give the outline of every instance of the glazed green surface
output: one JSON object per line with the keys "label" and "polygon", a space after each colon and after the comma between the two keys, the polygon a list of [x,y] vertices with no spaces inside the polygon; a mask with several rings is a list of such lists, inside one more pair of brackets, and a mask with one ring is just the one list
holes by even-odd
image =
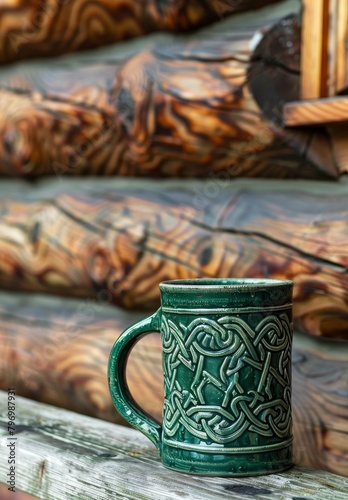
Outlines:
{"label": "glazed green surface", "polygon": [[[124,332],[115,344],[110,357],[109,372],[110,391],[116,408],[131,425],[140,430],[156,444],[165,466],[187,473],[210,475],[257,475],[288,469],[292,464],[291,379],[292,311],[291,299],[292,285],[289,281],[263,280],[193,280],[182,282],[168,282],[160,284],[162,307],[153,316],[134,325]],[[162,338],[165,393],[162,428],[141,412],[129,395],[125,382],[126,359],[130,349],[140,336],[151,330],[159,330]]]}

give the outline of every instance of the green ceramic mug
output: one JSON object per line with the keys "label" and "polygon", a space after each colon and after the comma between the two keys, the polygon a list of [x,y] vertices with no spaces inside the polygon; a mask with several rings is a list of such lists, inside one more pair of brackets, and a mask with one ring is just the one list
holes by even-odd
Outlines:
{"label": "green ceramic mug", "polygon": [[[127,329],[117,340],[111,352],[108,371],[110,393],[117,410],[131,425],[142,432],[155,444],[166,467],[186,473],[221,476],[237,476],[265,474],[286,470],[292,466],[291,374],[292,318],[292,281],[260,279],[199,279],[168,281],[160,284],[161,306],[157,312]],[[152,420],[134,401],[128,389],[125,374],[128,355],[133,345],[145,334],[152,331],[160,332],[162,341],[164,381],[164,407],[162,424]]]}

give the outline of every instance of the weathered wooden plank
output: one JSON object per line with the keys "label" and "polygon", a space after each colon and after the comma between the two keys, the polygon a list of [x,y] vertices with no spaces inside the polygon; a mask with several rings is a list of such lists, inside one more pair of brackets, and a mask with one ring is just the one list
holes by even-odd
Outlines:
{"label": "weathered wooden plank", "polygon": [[[246,176],[292,178],[337,178],[338,174],[326,130],[284,131],[281,121],[281,103],[298,100],[299,96],[300,32],[296,16],[278,22],[267,20],[252,27],[235,29],[218,34],[202,34],[161,43],[114,62],[107,56],[91,64],[75,65],[71,59],[72,70],[64,63],[52,69],[44,67],[37,73],[4,71],[0,76],[0,131],[3,139],[0,143],[0,173],[4,175],[33,177],[43,175],[111,175],[165,177],[206,177],[212,172],[227,171],[231,177]],[[315,154],[308,146],[315,144]],[[261,79],[267,77],[266,85]]]}
{"label": "weathered wooden plank", "polygon": [[[276,499],[308,497],[326,500],[334,495],[335,500],[345,499],[348,485],[348,479],[318,470],[296,467],[285,473],[261,477],[232,479],[228,478],[209,478],[190,476],[165,469],[160,463],[154,446],[142,435],[137,431],[20,398],[17,398],[16,405],[18,431],[16,435],[21,458],[18,467],[17,487],[35,495],[44,500],[68,500],[79,497],[85,500],[108,500],[113,497],[124,499],[175,500],[183,497],[193,500],[203,500],[231,498],[241,499],[251,495],[261,499]],[[7,396],[3,392],[0,397],[0,437],[7,437]],[[0,465],[0,481],[6,481],[7,465],[2,461]]]}
{"label": "weathered wooden plank", "polygon": [[[340,122],[348,122],[348,97],[330,97],[332,98],[319,99],[315,99],[308,101],[301,101],[288,103],[283,107],[284,126],[308,126],[330,124]],[[348,141],[348,135],[346,139]]]}
{"label": "weathered wooden plank", "polygon": [[162,182],[153,182],[149,188],[125,188],[116,185],[115,189],[97,193],[90,190],[79,189],[79,194],[57,189],[54,196],[43,192],[26,201],[20,191],[20,200],[2,198],[0,216],[0,284],[2,288],[42,292],[73,296],[95,296],[99,291],[106,290],[113,303],[129,308],[153,309],[159,305],[158,283],[167,279],[209,277],[268,277],[294,279],[294,318],[297,329],[314,335],[347,338],[348,312],[347,243],[347,213],[346,194],[319,195],[281,191],[279,182],[276,191],[264,192],[234,188],[229,179],[212,176],[210,181],[199,185],[199,189],[180,184],[164,189]]}
{"label": "weathered wooden plank", "polygon": [[[0,390],[14,385],[19,395],[119,423],[121,419],[113,407],[108,389],[106,370],[109,353],[114,341],[124,328],[134,322],[140,315],[105,306],[101,301],[78,301],[38,296],[6,296],[0,293],[0,347],[2,354],[0,361]],[[296,463],[348,476],[348,400],[347,396],[348,360],[348,342],[334,342],[308,337],[295,332],[294,342],[293,375],[294,448]],[[163,383],[160,339],[157,334],[152,334],[137,344],[129,359],[128,372],[128,382],[132,393],[141,406],[158,420],[161,419],[163,399]]]}
{"label": "weathered wooden plank", "polygon": [[302,0],[303,11],[302,18],[302,38],[301,61],[301,99],[314,99],[327,96],[327,56],[329,5],[329,0]]}
{"label": "weathered wooden plank", "polygon": [[150,0],[146,1],[126,0],[77,0],[73,1],[49,0],[11,0],[2,3],[0,7],[0,64],[26,58],[52,56],[83,49],[100,46],[162,30],[187,31],[214,22],[225,16],[262,7],[279,2],[279,0],[240,0],[232,3],[227,0],[207,0],[198,3],[194,0],[178,1],[174,3],[169,0]]}

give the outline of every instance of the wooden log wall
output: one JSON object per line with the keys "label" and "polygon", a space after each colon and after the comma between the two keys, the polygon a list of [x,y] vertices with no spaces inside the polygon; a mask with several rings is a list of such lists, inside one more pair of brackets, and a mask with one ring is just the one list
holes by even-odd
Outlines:
{"label": "wooden log wall", "polygon": [[[0,364],[0,386],[5,390],[13,384],[20,395],[89,415],[118,423],[124,423],[113,407],[107,386],[106,371],[109,354],[114,341],[121,332],[133,322],[145,316],[138,313],[124,314],[120,309],[115,313],[113,308],[105,311],[106,296],[88,301],[59,301],[55,303],[32,304],[25,299],[18,301],[18,297],[10,303],[2,298],[0,305],[0,342],[2,353]],[[161,380],[149,380],[152,375],[151,364],[156,364],[159,350],[156,336],[148,338],[132,356],[129,373],[129,383],[136,388],[144,380],[141,391],[144,396],[145,404],[159,411],[162,395]],[[149,393],[154,384],[156,389]]]}
{"label": "wooden log wall", "polygon": [[[107,361],[112,343],[125,327],[159,305],[158,284],[161,280],[210,276],[287,278],[294,280],[294,320],[296,329],[311,336],[296,333],[293,363],[295,452],[297,463],[348,475],[347,361],[348,357],[347,190],[316,193],[314,181],[289,190],[290,180],[265,185],[259,180],[240,184],[236,177],[335,179],[348,171],[344,131],[333,126],[291,130],[283,127],[282,105],[299,98],[301,35],[295,15],[284,20],[207,36],[183,37],[130,53],[125,44],[123,57],[108,54],[83,59],[79,54],[53,65],[7,67],[0,69],[0,175],[34,178],[46,175],[56,176],[49,187],[2,181],[0,188],[0,289],[63,295],[70,300],[40,299],[42,303],[0,296],[0,389],[14,384],[18,394],[114,422],[122,422],[111,402],[106,381]],[[25,11],[27,19],[35,20],[50,2],[20,0],[9,7],[12,0],[0,8],[0,39],[0,62],[40,55],[55,55],[161,30],[187,31],[233,12],[221,10],[221,0],[146,1],[146,17],[142,0],[60,2],[56,16],[42,15],[42,26],[22,37],[17,21]],[[150,413],[160,419],[162,404],[162,383],[159,336],[153,334],[137,345],[129,361],[129,384],[137,400]],[[106,188],[98,189],[96,178],[84,185],[80,175],[170,177],[171,181],[106,181]],[[235,5],[237,10],[270,4],[277,0],[242,0]],[[206,182],[173,181],[173,177],[209,177]],[[126,308],[133,311],[124,313],[117,307],[101,307],[100,303]],[[13,33],[21,43],[13,52]]]}
{"label": "wooden log wall", "polygon": [[347,196],[343,189],[342,194],[314,194],[287,189],[288,183],[275,183],[265,191],[256,188],[260,183],[247,183],[248,189],[234,187],[227,178],[217,178],[195,184],[152,182],[127,183],[103,190],[84,189],[77,182],[70,192],[56,184],[54,192],[44,188],[31,191],[31,199],[5,197],[0,202],[0,287],[15,290],[37,291],[79,297],[94,295],[101,290],[106,290],[112,303],[131,309],[141,308],[151,310],[159,306],[158,283],[167,279],[209,277],[267,277],[293,279],[294,283],[294,319],[297,329],[313,335],[347,339],[348,324],[347,233],[348,229]]}
{"label": "wooden log wall", "polygon": [[[114,341],[124,328],[140,318],[140,313],[125,313],[117,309],[105,306],[102,300],[67,301],[56,299],[49,300],[38,297],[32,300],[7,297],[0,300],[0,339],[3,354],[0,360],[0,389],[6,390],[8,386],[15,386],[18,394],[34,399],[118,423],[122,421],[114,408],[108,391],[106,370],[109,353]],[[346,385],[348,373],[348,343],[308,339],[296,332],[293,360],[293,401],[295,448],[296,463],[334,472],[348,476],[348,409]],[[129,359],[128,370],[128,382],[135,399],[154,417],[161,420],[163,395],[160,336],[152,333],[137,344]]]}
{"label": "wooden log wall", "polygon": [[163,30],[186,31],[214,22],[225,16],[251,9],[255,9],[279,2],[279,0],[241,0],[232,3],[226,0],[91,0],[7,0],[0,7],[0,64],[26,58],[49,56],[53,56],[82,49],[87,49],[143,35],[155,31]]}
{"label": "wooden log wall", "polygon": [[319,179],[337,178],[340,173],[329,133],[322,127],[304,130],[282,128],[282,104],[299,98],[300,68],[300,29],[295,15],[272,24],[269,20],[251,28],[235,29],[230,32],[157,44],[121,61],[110,62],[109,55],[95,63],[77,67],[71,59],[72,71],[64,64],[51,70],[44,68],[36,72],[0,70],[0,175],[36,177],[43,175],[111,175],[165,177],[207,177],[211,172],[226,171],[232,177],[314,178]]}

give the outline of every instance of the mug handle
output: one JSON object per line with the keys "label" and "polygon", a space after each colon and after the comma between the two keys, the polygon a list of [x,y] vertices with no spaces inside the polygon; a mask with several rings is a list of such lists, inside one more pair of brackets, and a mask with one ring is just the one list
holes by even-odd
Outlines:
{"label": "mug handle", "polygon": [[111,351],[108,366],[108,380],[110,393],[114,404],[121,416],[132,426],[140,431],[155,444],[161,455],[162,428],[161,424],[145,413],[135,401],[130,392],[126,379],[126,369],[128,357],[132,348],[142,337],[151,332],[155,331],[160,332],[160,324],[161,308],[156,313],[136,323],[125,330],[115,342]]}

